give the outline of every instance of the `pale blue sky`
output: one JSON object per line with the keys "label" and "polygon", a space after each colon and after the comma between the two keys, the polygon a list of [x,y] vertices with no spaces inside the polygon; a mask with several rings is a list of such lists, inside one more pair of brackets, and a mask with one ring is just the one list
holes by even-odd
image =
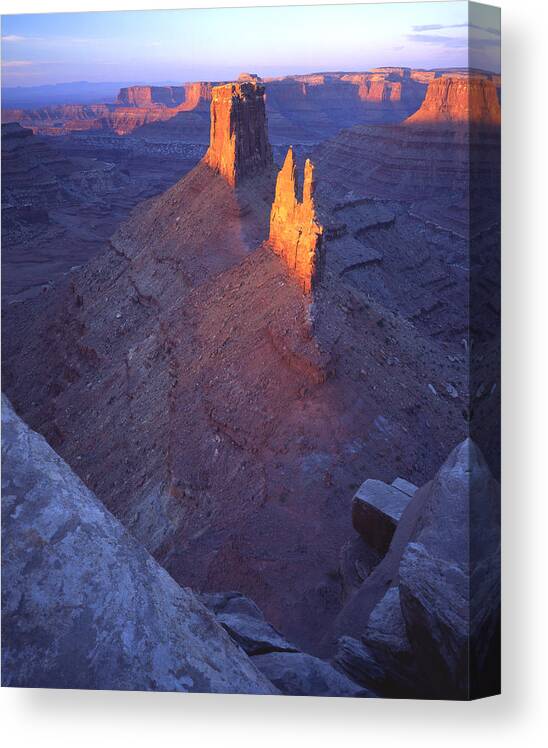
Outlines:
{"label": "pale blue sky", "polygon": [[[41,84],[82,80],[95,81],[143,81],[152,82],[231,79],[242,71],[255,72],[263,76],[320,71],[363,70],[382,65],[400,65],[425,68],[467,66],[468,7],[466,1],[432,3],[347,5],[164,11],[108,12],[2,16],[2,69],[4,86]],[[497,14],[492,18],[487,16],[472,28],[475,65],[498,71],[499,37],[496,32]]]}

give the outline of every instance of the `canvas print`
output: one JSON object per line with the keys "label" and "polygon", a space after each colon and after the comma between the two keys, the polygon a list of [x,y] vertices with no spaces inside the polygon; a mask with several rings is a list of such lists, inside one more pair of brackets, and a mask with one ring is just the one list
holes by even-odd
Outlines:
{"label": "canvas print", "polygon": [[497,694],[500,689],[500,11],[494,7],[460,1],[317,6],[21,15],[2,16],[2,686],[19,687],[464,700]]}

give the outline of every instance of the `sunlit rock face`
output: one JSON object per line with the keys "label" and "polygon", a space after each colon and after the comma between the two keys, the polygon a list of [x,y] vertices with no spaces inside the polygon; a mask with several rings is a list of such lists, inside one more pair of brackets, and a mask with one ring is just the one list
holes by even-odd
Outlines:
{"label": "sunlit rock face", "polygon": [[406,124],[456,123],[493,126],[500,126],[501,112],[495,82],[484,76],[452,75],[444,75],[433,80],[429,84],[425,98],[419,110],[406,119]]}
{"label": "sunlit rock face", "polygon": [[210,145],[204,160],[210,167],[222,175],[231,186],[237,186],[244,178],[259,174],[272,164],[272,154],[267,134],[264,95],[264,87],[253,82],[232,83],[214,88],[212,93],[210,139]]}
{"label": "sunlit rock face", "polygon": [[302,286],[303,291],[308,294],[320,281],[323,263],[322,242],[323,228],[317,220],[316,209],[314,201],[314,167],[308,158],[305,164],[302,202],[298,197],[298,185],[295,158],[291,147],[277,179],[275,199],[271,210],[269,243],[275,253],[282,257],[292,273]]}
{"label": "sunlit rock face", "polygon": [[153,86],[149,85],[133,86],[121,88],[117,98],[116,105],[123,107],[143,107],[160,106],[175,108],[179,111],[185,111],[206,106],[211,101],[212,89],[217,84],[209,82],[194,82],[183,84],[179,86]]}

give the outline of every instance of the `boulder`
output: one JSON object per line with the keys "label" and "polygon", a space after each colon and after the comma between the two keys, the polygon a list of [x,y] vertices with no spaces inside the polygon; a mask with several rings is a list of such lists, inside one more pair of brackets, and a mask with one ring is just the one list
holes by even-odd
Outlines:
{"label": "boulder", "polygon": [[232,640],[213,616],[189,590],[181,588],[107,510],[40,435],[30,430],[17,416],[5,398],[2,404],[2,630],[2,685],[25,687],[250,693],[273,694],[276,689]]}
{"label": "boulder", "polygon": [[249,655],[255,655],[278,651],[294,652],[298,649],[281,636],[278,631],[266,621],[262,613],[253,601],[239,593],[231,592],[227,593],[206,593],[201,595],[202,602],[214,612],[218,621],[238,645]]}
{"label": "boulder", "polygon": [[421,685],[416,676],[412,649],[408,639],[400,605],[399,590],[397,586],[392,586],[386,593],[372,611],[366,628],[360,642],[350,637],[342,637],[339,642],[335,661],[340,668],[352,678],[366,687],[386,697],[399,698],[416,698],[421,695]]}
{"label": "boulder", "polygon": [[415,494],[418,489],[416,485],[398,476],[391,484],[393,487],[398,489],[406,494],[411,497]]}
{"label": "boulder", "polygon": [[385,554],[388,549],[396,528],[404,511],[411,500],[411,496],[393,485],[391,486],[379,480],[369,479],[364,482],[353,498],[352,507],[352,520],[354,528],[372,548],[381,554]]}
{"label": "boulder", "polygon": [[361,696],[370,697],[374,695],[360,686],[338,671],[328,663],[316,657],[302,653],[273,652],[268,654],[256,656],[252,660],[263,673],[284,695],[307,696]]}
{"label": "boulder", "polygon": [[399,568],[401,604],[406,628],[415,656],[418,671],[430,685],[432,697],[470,699],[472,687],[482,692],[489,689],[498,678],[482,666],[482,660],[497,661],[488,653],[497,647],[500,615],[499,563],[500,523],[499,485],[492,477],[479,449],[471,439],[467,439],[454,449],[429,486],[427,496],[413,536],[402,557]]}

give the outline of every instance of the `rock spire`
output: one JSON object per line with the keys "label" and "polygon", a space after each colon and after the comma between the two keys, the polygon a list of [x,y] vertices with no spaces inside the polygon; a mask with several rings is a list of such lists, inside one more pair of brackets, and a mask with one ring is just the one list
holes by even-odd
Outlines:
{"label": "rock spire", "polygon": [[231,186],[236,186],[245,178],[260,173],[272,164],[272,154],[267,132],[263,86],[253,81],[247,81],[214,87],[212,91],[210,137],[210,145],[205,157],[205,162],[224,177]]}
{"label": "rock spire", "polygon": [[315,185],[313,165],[308,158],[305,163],[302,202],[298,198],[298,183],[295,158],[290,146],[283,166],[277,177],[275,199],[271,209],[269,243],[274,252],[282,257],[292,273],[302,285],[304,293],[310,293],[320,280],[323,266],[323,250],[322,246],[323,228],[317,218],[314,196]]}

